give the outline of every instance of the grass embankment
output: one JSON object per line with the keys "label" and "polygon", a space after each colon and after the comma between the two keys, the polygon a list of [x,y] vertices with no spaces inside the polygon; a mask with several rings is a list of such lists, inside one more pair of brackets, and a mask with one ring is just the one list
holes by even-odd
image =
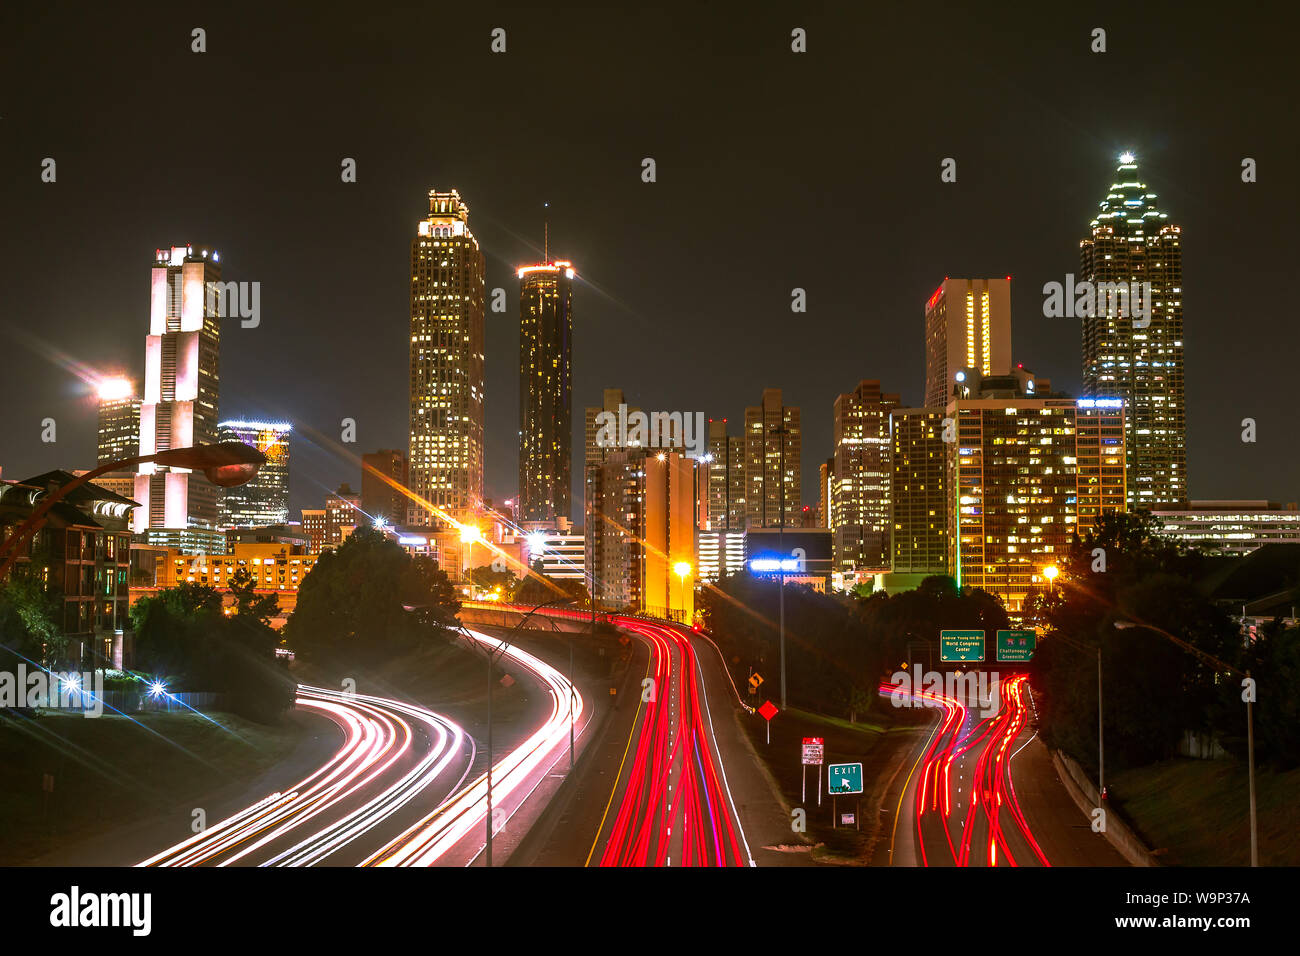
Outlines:
{"label": "grass embankment", "polygon": [[[0,865],[22,864],[58,848],[118,827],[174,810],[186,801],[199,799],[237,780],[254,778],[293,749],[302,734],[302,727],[286,720],[274,725],[259,725],[230,714],[143,714],[130,718],[108,714],[98,718],[48,712],[35,718],[8,713],[0,714],[0,816]],[[44,774],[54,775],[54,792],[47,796],[43,791]]]}
{"label": "grass embankment", "polygon": [[[1249,865],[1248,779],[1245,763],[1234,760],[1198,760],[1178,758],[1127,771],[1107,781],[1108,797],[1119,806],[1163,864],[1175,866]],[[1259,861],[1261,865],[1300,865],[1300,768],[1285,773],[1257,770],[1257,804]]]}
{"label": "grass embankment", "polygon": [[[789,805],[807,810],[807,838],[816,845],[811,854],[817,862],[839,865],[868,865],[888,814],[879,813],[881,798],[895,767],[899,748],[911,742],[919,725],[911,715],[872,712],[857,722],[789,707],[772,719],[770,745],[763,719],[758,716],[743,717],[745,730],[776,781]],[[825,763],[863,763],[864,792],[859,801],[849,797],[837,798],[839,812],[858,811],[860,829],[833,827],[831,796],[825,793],[827,782],[824,766],[821,779],[821,802],[818,806],[818,767],[807,766],[806,799],[801,798],[804,768],[801,762],[801,745],[803,737],[822,737],[825,742]]]}

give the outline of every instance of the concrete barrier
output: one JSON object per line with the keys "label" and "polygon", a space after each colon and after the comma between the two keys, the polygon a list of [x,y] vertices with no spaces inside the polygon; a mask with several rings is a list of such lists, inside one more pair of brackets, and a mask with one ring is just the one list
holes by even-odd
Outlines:
{"label": "concrete barrier", "polygon": [[[1052,759],[1058,775],[1075,803],[1091,822],[1093,809],[1102,806],[1097,787],[1086,775],[1077,762],[1062,752],[1051,749]],[[1161,866],[1158,860],[1116,811],[1107,808],[1105,838],[1131,865],[1149,867]]]}

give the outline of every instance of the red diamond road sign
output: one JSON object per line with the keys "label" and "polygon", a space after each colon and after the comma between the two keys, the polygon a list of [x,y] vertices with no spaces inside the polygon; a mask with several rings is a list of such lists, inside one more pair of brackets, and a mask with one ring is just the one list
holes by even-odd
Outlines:
{"label": "red diamond road sign", "polygon": [[778,708],[769,700],[758,708],[758,713],[769,721],[779,712]]}

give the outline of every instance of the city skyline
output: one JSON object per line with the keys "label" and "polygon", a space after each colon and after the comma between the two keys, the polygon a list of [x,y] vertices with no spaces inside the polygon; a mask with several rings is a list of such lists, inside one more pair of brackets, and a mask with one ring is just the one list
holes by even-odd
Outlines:
{"label": "city skyline", "polygon": [[[336,440],[343,417],[357,421],[358,441],[347,452],[407,447],[406,397],[396,379],[407,349],[405,281],[398,266],[418,203],[430,188],[457,188],[471,205],[486,258],[486,289],[510,288],[514,269],[543,255],[542,205],[571,257],[585,265],[574,292],[582,301],[575,328],[574,399],[580,408],[597,402],[602,388],[619,385],[644,408],[678,408],[738,422],[757,391],[774,386],[804,415],[804,492],[817,486],[816,470],[831,446],[833,398],[866,377],[899,391],[904,406],[921,406],[923,303],[945,275],[1011,276],[1015,357],[1069,394],[1082,395],[1078,320],[1043,318],[1041,286],[1078,270],[1077,244],[1121,152],[1132,149],[1150,185],[1186,228],[1189,499],[1294,498],[1300,470],[1286,446],[1281,389],[1292,332],[1263,297],[1284,275],[1282,211],[1294,207],[1294,186],[1274,176],[1242,184],[1237,156],[1203,154],[1188,119],[1170,112],[1172,93],[1145,89],[1134,95],[1133,112],[1167,119],[1111,120],[1082,135],[1074,122],[1049,113],[1047,125],[1075,136],[1041,141],[1014,135],[1012,117],[991,116],[1002,142],[930,131],[919,146],[856,150],[852,176],[841,160],[772,148],[757,109],[741,111],[730,124],[741,144],[769,143],[748,161],[737,156],[727,190],[692,166],[681,134],[654,124],[649,137],[615,129],[616,150],[561,174],[544,158],[521,179],[515,163],[393,149],[377,138],[311,156],[268,134],[273,152],[311,170],[298,197],[235,192],[244,179],[200,158],[184,162],[209,188],[135,215],[116,215],[126,232],[97,257],[106,309],[85,325],[41,263],[8,239],[9,261],[22,268],[10,299],[21,330],[8,317],[5,330],[34,359],[0,384],[4,399],[43,413],[5,443],[5,477],[88,464],[93,453],[93,399],[68,364],[141,378],[136,352],[145,292],[126,266],[164,236],[211,241],[223,252],[228,278],[263,283],[263,319],[256,329],[228,322],[223,337],[223,416],[288,420]],[[485,315],[485,495],[499,502],[517,491],[517,314]],[[795,185],[824,249],[816,256],[796,250],[774,270],[748,237],[762,217],[756,182],[791,176],[813,162],[834,205]],[[10,170],[16,220],[47,218],[49,230],[68,223],[89,186],[64,163],[53,186]],[[323,442],[303,441],[291,488],[291,511],[314,506],[340,481],[359,479],[359,465]],[[318,248],[310,262],[329,281],[303,281],[307,261],[278,239],[289,224],[310,229],[325,214],[342,216],[348,238]],[[689,234],[667,284],[628,264],[661,260],[680,236],[670,230],[689,210],[707,210],[707,231]],[[1048,197],[1047,209],[1017,210],[1014,224],[993,223],[984,190],[1000,186]],[[960,99],[996,91],[1013,114],[1042,104],[986,70]],[[1243,135],[1255,154],[1282,150],[1287,133],[1261,126]],[[717,359],[707,375],[664,375],[684,352]],[[1234,209],[1262,217],[1248,244],[1232,242]],[[814,320],[820,332],[801,349],[771,349],[778,329],[795,339]],[[884,177],[902,181],[906,199],[855,187]],[[244,91],[231,91],[255,129],[269,121]],[[339,183],[338,160],[358,152],[358,183]],[[856,223],[892,221],[891,250]],[[46,414],[60,421],[59,442],[41,443],[39,421]],[[1244,325],[1274,339],[1279,348],[1262,351],[1239,333]],[[647,153],[658,157],[658,180],[643,184],[639,164]],[[1224,394],[1222,382],[1248,368],[1251,387]],[[1247,416],[1259,422],[1258,443],[1241,443],[1241,423]],[[940,182],[940,159],[958,159],[957,183]],[[811,107],[809,136],[829,127],[825,111]],[[808,313],[790,313],[793,288],[806,289]],[[1086,84],[1060,77],[1057,91],[1070,100]],[[1215,97],[1212,79],[1187,75],[1183,81]],[[523,66],[539,53],[517,42],[511,52]],[[115,194],[103,196],[111,215],[126,208]],[[617,216],[590,194],[616,196]],[[1255,283],[1233,282],[1248,260]],[[1110,63],[1133,65],[1131,55],[1114,49]],[[761,15],[745,32],[775,28]],[[896,214],[913,205],[922,226]],[[866,267],[872,294],[863,298],[860,274]],[[1139,69],[1158,73],[1160,58]]]}

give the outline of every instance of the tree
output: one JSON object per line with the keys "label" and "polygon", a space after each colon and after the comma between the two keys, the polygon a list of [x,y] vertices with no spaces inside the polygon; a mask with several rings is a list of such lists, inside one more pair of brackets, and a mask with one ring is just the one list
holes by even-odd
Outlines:
{"label": "tree", "polygon": [[446,634],[454,626],[460,605],[445,572],[427,557],[412,557],[405,549],[374,529],[358,528],[337,550],[323,554],[300,585],[296,607],[284,629],[285,640],[306,659],[364,666],[385,660]]}
{"label": "tree", "polygon": [[535,562],[531,571],[519,584],[515,590],[512,599],[517,604],[532,606],[550,601],[567,602],[582,606],[590,607],[590,599],[588,591],[584,583],[577,579],[557,579],[544,574],[542,570],[543,565],[540,560]]}
{"label": "tree", "polygon": [[469,570],[466,574],[467,580],[473,585],[481,590],[490,591],[498,589],[503,599],[510,600],[519,582],[515,574],[509,570],[498,570],[489,565],[484,565]]}
{"label": "tree", "polygon": [[60,625],[59,603],[54,593],[35,579],[22,574],[16,574],[0,584],[0,664],[11,671],[24,659],[46,666],[58,663],[66,652],[67,641]]}

